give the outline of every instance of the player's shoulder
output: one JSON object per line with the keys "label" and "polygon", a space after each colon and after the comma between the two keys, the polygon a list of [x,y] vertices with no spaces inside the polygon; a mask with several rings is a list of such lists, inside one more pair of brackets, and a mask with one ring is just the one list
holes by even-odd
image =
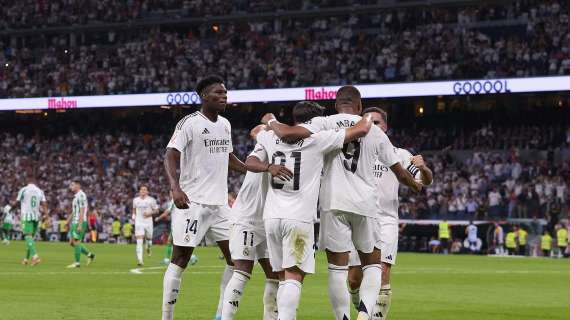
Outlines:
{"label": "player's shoulder", "polygon": [[181,130],[192,125],[194,123],[204,120],[202,114],[198,111],[192,113],[187,115],[178,121],[176,128],[177,130]]}
{"label": "player's shoulder", "polygon": [[272,130],[267,131],[263,130],[257,134],[256,140],[261,143],[262,143],[268,140],[269,139],[273,139],[271,138],[276,137],[275,132]]}
{"label": "player's shoulder", "polygon": [[222,123],[226,126],[231,127],[231,124],[229,120],[223,116],[222,115],[218,115],[218,121],[222,121],[220,122]]}
{"label": "player's shoulder", "polygon": [[409,150],[401,148],[395,147],[394,146],[394,150],[397,155],[401,158],[404,159],[408,159],[412,157],[413,155]]}

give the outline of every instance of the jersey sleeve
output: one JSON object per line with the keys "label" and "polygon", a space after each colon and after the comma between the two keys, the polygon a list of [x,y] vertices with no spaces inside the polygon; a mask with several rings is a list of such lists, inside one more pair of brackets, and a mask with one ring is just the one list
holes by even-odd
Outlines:
{"label": "jersey sleeve", "polygon": [[45,195],[45,194],[42,190],[41,193],[40,202],[45,202],[47,201]]}
{"label": "jersey sleeve", "polygon": [[268,158],[267,153],[265,148],[262,144],[258,143],[257,143],[252,151],[249,155],[249,156],[253,156],[257,157],[260,161],[264,162],[268,162]]}
{"label": "jersey sleeve", "polygon": [[316,142],[320,148],[321,152],[326,153],[342,148],[344,143],[345,135],[345,129],[340,130],[336,129],[337,130],[328,130],[322,131],[311,136],[316,140]]}
{"label": "jersey sleeve", "polygon": [[323,131],[327,130],[327,121],[326,117],[315,117],[310,120],[306,122],[299,125],[300,126],[308,130],[312,133],[314,134]]}
{"label": "jersey sleeve", "polygon": [[24,188],[21,188],[18,193],[17,198],[18,201],[22,201],[23,200],[24,192]]}
{"label": "jersey sleeve", "polygon": [[382,163],[389,167],[393,166],[394,164],[398,163],[398,158],[396,154],[396,150],[389,139],[385,133],[376,126],[372,126],[370,133],[372,133],[374,141],[376,142],[375,147],[378,158]]}
{"label": "jersey sleeve", "polygon": [[159,207],[156,199],[153,198],[152,201],[151,208],[154,210],[158,209]]}
{"label": "jersey sleeve", "polygon": [[268,156],[267,151],[265,146],[268,142],[269,138],[269,133],[266,131],[262,131],[258,133],[257,138],[257,142],[255,146],[253,151],[250,154],[250,156],[254,156],[258,158],[259,160],[264,161],[268,161]]}
{"label": "jersey sleeve", "polygon": [[[172,148],[178,150],[179,152],[183,152],[188,144],[192,141],[192,131],[188,119],[184,118],[184,119],[180,121],[177,125],[173,134],[166,148]],[[231,147],[231,142],[230,145]]]}
{"label": "jersey sleeve", "polygon": [[397,149],[400,157],[400,162],[403,168],[407,170],[414,178],[416,180],[421,180],[421,172],[416,166],[412,164],[411,159],[412,155],[408,150],[402,149]]}
{"label": "jersey sleeve", "polygon": [[228,131],[230,143],[229,144],[229,153],[232,153],[233,151],[233,141],[231,128],[231,124],[227,119],[223,119],[225,120],[226,127]]}

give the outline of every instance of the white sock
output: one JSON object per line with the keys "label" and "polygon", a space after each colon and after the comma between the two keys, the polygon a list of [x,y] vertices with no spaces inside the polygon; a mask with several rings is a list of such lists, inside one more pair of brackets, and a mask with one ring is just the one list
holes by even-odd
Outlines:
{"label": "white sock", "polygon": [[360,303],[359,307],[358,320],[362,319],[366,320],[372,317],[372,312],[373,308],[376,303],[380,291],[381,281],[381,264],[371,264],[363,267],[363,277],[360,288]]}
{"label": "white sock", "polygon": [[264,293],[263,297],[264,309],[264,313],[263,320],[277,320],[278,311],[277,306],[277,293],[279,285],[279,281],[275,279],[267,279],[265,285]]}
{"label": "white sock", "polygon": [[390,288],[390,284],[382,285],[379,294],[377,303],[373,311],[374,315],[373,320],[378,319],[383,320],[387,319],[387,316],[390,308],[391,302],[391,298],[392,292]]}
{"label": "white sock", "polygon": [[221,279],[220,286],[220,292],[219,301],[216,313],[216,316],[221,316],[222,312],[222,308],[224,300],[224,293],[228,283],[232,277],[234,271],[234,267],[229,265],[226,265],[224,272]]}
{"label": "white sock", "polygon": [[278,320],[296,320],[296,314],[300,299],[301,294],[302,284],[295,280],[290,279],[280,282],[279,286],[277,299],[278,309]]}
{"label": "white sock", "polygon": [[335,319],[340,320],[348,320],[350,317],[350,299],[347,282],[348,276],[348,266],[339,266],[332,264],[328,264],[328,282],[329,298],[335,315]]}
{"label": "white sock", "polygon": [[232,276],[225,289],[223,297],[223,302],[221,314],[223,320],[233,320],[239,306],[239,303],[245,287],[247,283],[251,278],[251,274],[241,271],[235,270]]}
{"label": "white sock", "polygon": [[353,289],[349,289],[349,293],[351,297],[351,301],[355,308],[356,309],[358,310],[358,308],[360,301],[360,291],[358,287],[357,289],[351,290]]}
{"label": "white sock", "polygon": [[174,308],[180,288],[182,272],[185,270],[171,262],[168,266],[164,276],[163,285],[163,305],[162,309],[163,313],[162,320],[172,320],[173,318]]}
{"label": "white sock", "polygon": [[136,249],[137,261],[140,263],[144,262],[143,261],[143,239],[136,239]]}
{"label": "white sock", "polygon": [[152,239],[146,239],[145,244],[146,242],[146,250],[147,250],[151,249],[152,245]]}

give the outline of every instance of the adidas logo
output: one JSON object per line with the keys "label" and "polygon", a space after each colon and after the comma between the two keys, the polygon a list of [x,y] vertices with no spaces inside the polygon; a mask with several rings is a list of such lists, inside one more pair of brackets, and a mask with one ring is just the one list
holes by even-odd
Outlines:
{"label": "adidas logo", "polygon": [[175,299],[169,302],[167,303],[170,305],[174,305],[176,303],[177,299]]}
{"label": "adidas logo", "polygon": [[229,305],[230,304],[235,307],[238,308],[239,306],[239,301],[229,301]]}
{"label": "adidas logo", "polygon": [[393,260],[393,259],[392,255],[390,255],[385,258],[388,260]]}
{"label": "adidas logo", "polygon": [[205,128],[202,133],[203,134],[210,134],[209,130],[206,128]]}

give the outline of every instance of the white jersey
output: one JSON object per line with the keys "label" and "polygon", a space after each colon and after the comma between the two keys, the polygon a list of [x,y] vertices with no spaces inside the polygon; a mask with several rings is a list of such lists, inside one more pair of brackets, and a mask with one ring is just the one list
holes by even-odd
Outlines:
{"label": "white jersey", "polygon": [[471,224],[467,227],[468,241],[473,242],[477,241],[477,231],[478,229],[476,225],[472,224]]}
{"label": "white jersey", "polygon": [[[321,172],[323,168],[325,154],[332,151],[341,149],[345,138],[345,130],[329,130],[314,134],[308,138],[300,140],[292,144],[288,144],[277,137],[273,131],[259,133],[257,137],[258,146],[263,148],[266,157],[271,160],[271,164],[284,165],[293,173],[293,177],[290,181],[284,182],[277,178],[272,178],[268,190],[264,210],[264,219],[287,219],[310,223],[316,219],[317,205]],[[257,152],[252,155],[257,156]]]}
{"label": "white jersey", "polygon": [[181,153],[180,162],[180,184],[181,188],[192,202],[208,205],[227,205],[228,185],[227,187],[229,155],[233,150],[231,135],[231,127],[229,121],[220,115],[216,122],[212,122],[198,110],[179,121],[167,147],[175,149]]}
{"label": "white jersey", "polygon": [[14,217],[11,208],[8,206],[6,206],[3,211],[4,212],[3,223],[6,224],[14,224]]}
{"label": "white jersey", "polygon": [[88,203],[86,194],[81,190],[79,190],[74,196],[72,203],[72,218],[71,223],[74,224],[78,224],[80,220],[81,214],[81,209],[84,208],[82,221],[86,223],[87,219]]}
{"label": "white jersey", "polygon": [[[231,210],[231,219],[233,223],[243,223],[251,225],[263,225],[263,211],[270,178],[268,173],[256,173],[248,171],[245,176],[237,197]],[[255,156],[265,163],[267,160],[267,156],[264,148],[260,145],[256,145],[250,156]]]}
{"label": "white jersey", "polygon": [[[393,146],[385,133],[376,126],[373,126],[365,137],[344,145],[342,150],[326,155],[319,201],[322,210],[328,211],[333,210],[339,210],[365,216],[374,217],[380,212],[375,179],[373,175],[373,166],[377,159],[389,167],[398,162]],[[348,114],[337,114],[327,117],[316,117],[301,126],[314,133],[326,130],[352,127],[360,120],[360,116]]]}
{"label": "white jersey", "polygon": [[152,224],[153,220],[151,216],[149,217],[144,217],[144,213],[150,213],[158,208],[157,201],[153,197],[149,196],[143,198],[139,196],[133,199],[133,208],[135,216],[135,224]]}
{"label": "white jersey", "polygon": [[[386,217],[398,220],[398,215],[399,199],[398,195],[399,187],[399,182],[395,174],[390,170],[388,166],[384,165],[381,161],[377,159],[374,164],[373,169],[373,173],[376,180],[376,186],[379,197],[380,215],[382,219]],[[407,150],[398,148],[394,148],[397,159],[401,166],[409,172],[417,180],[421,180],[421,172],[416,166],[411,163],[412,154]]]}
{"label": "white jersey", "polygon": [[22,221],[40,221],[40,203],[46,201],[45,195],[43,191],[38,187],[34,184],[31,183],[26,186],[20,189],[18,194],[17,199],[20,202],[21,218]]}

